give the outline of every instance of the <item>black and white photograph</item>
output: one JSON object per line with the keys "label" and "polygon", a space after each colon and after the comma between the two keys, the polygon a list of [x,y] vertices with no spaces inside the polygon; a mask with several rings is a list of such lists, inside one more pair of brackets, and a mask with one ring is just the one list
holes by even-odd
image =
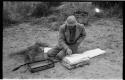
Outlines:
{"label": "black and white photograph", "polygon": [[3,34],[2,61],[3,79],[112,79],[123,80],[123,2],[119,1],[101,1],[65,2],[51,2],[37,1],[3,1],[3,27]]}

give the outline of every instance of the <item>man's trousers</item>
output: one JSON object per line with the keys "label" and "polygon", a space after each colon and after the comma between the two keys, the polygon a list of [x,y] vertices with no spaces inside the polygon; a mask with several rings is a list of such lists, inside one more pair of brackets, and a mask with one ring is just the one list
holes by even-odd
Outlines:
{"label": "man's trousers", "polygon": [[[57,45],[56,46],[47,52],[48,57],[58,57],[59,59],[63,59],[63,56],[64,58],[67,54],[65,49],[60,47],[61,46]],[[71,45],[68,45],[71,50],[72,50],[72,54],[73,54],[77,53],[79,44],[75,44]]]}

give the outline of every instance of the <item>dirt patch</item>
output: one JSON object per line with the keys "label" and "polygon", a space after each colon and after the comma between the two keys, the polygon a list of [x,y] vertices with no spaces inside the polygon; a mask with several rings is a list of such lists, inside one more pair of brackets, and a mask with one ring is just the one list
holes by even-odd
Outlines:
{"label": "dirt patch", "polygon": [[20,50],[35,43],[38,39],[49,44],[51,45],[49,46],[55,46],[57,42],[58,31],[54,32],[55,31],[49,31],[49,29],[41,27],[41,26],[34,25],[34,26],[27,24],[20,24],[20,25],[9,28],[4,29],[3,34],[3,78],[18,78],[22,79],[37,78],[57,78],[62,79],[66,78],[71,79],[69,78],[89,79],[93,78],[97,79],[101,78],[99,79],[122,79],[122,74],[123,66],[122,68],[123,62],[123,25],[118,22],[114,21],[109,21],[111,20],[105,21],[104,20],[99,22],[99,21],[92,24],[91,23],[91,27],[86,27],[86,29],[87,35],[85,39],[82,43],[79,48],[79,51],[83,52],[84,51],[97,48],[97,47],[107,51],[106,54],[104,54],[90,60],[90,65],[88,65],[74,69],[75,70],[68,70],[59,63],[56,63],[55,67],[51,69],[46,70],[31,74],[30,72],[26,71],[25,72],[26,68],[24,67],[20,68],[19,70],[15,72],[11,72],[12,69],[21,64],[24,63],[21,57],[17,58],[18,60],[11,59],[7,56],[13,52]]}

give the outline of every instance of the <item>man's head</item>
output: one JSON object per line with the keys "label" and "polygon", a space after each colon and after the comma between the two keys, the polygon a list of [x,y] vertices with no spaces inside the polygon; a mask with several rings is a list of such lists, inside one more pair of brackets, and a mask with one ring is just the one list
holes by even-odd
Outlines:
{"label": "man's head", "polygon": [[66,24],[67,26],[72,28],[72,27],[76,25],[77,23],[75,16],[72,15],[68,17],[66,21]]}

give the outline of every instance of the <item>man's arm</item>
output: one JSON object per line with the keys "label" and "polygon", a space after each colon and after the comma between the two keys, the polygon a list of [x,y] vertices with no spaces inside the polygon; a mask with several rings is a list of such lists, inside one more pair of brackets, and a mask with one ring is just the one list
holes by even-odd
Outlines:
{"label": "man's arm", "polygon": [[76,43],[80,44],[84,39],[86,36],[86,32],[84,26],[85,25],[82,25],[80,26],[82,30],[80,35],[79,38],[78,38]]}
{"label": "man's arm", "polygon": [[64,29],[63,28],[65,27],[61,26],[59,29],[59,43],[66,51],[69,47],[65,42]]}

